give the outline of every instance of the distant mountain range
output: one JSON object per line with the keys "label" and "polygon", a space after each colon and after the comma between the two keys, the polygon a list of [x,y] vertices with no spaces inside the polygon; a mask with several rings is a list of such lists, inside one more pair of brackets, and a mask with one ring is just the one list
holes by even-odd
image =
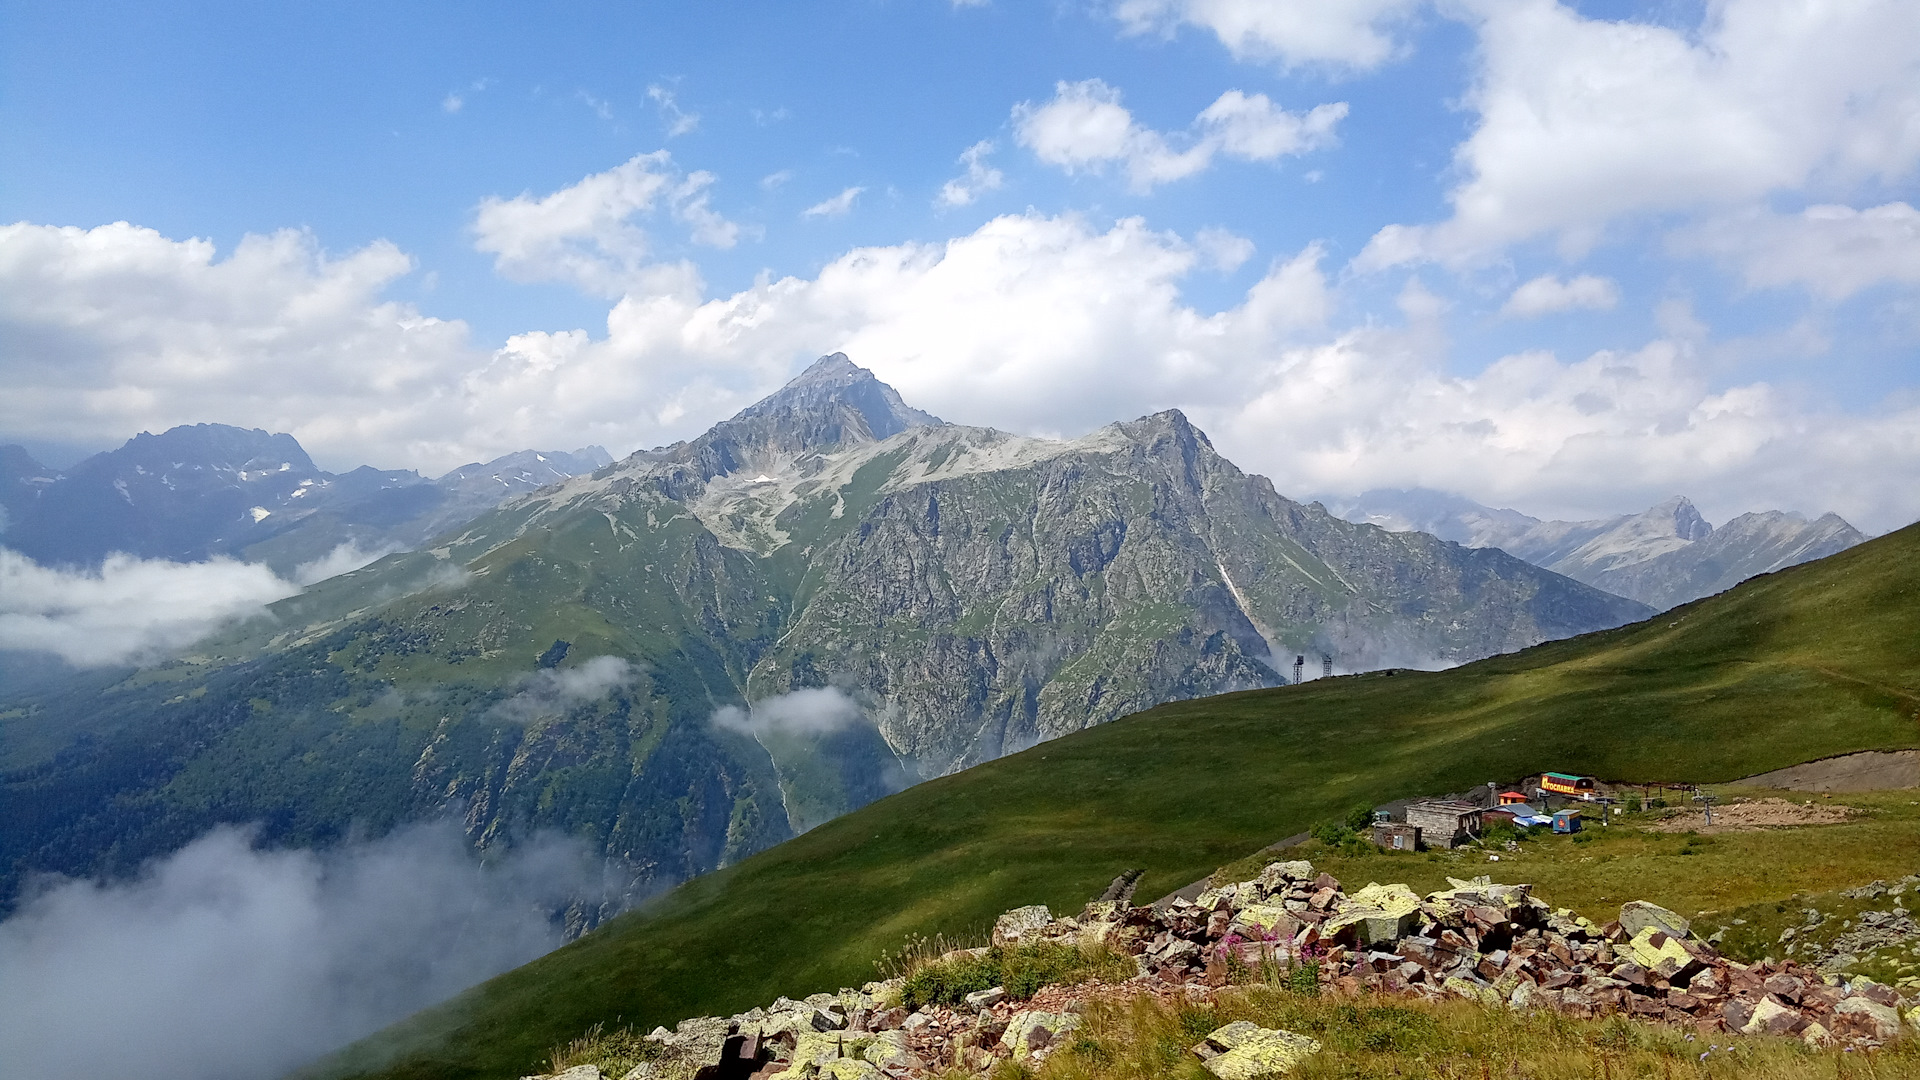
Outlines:
{"label": "distant mountain range", "polygon": [[611,463],[608,453],[596,445],[567,453],[529,450],[462,467],[432,481],[411,470],[379,470],[364,466],[340,475],[319,470],[292,435],[213,424],[198,424],[135,437],[116,450],[97,454],[64,471],[48,469],[18,445],[0,446],[0,543],[45,565],[90,566],[112,552],[191,562],[222,554],[263,563],[288,576],[307,565],[310,578],[325,573],[326,555],[347,544],[369,555],[410,548],[510,498]]}
{"label": "distant mountain range", "polygon": [[1510,509],[1492,509],[1455,495],[1424,489],[1400,490],[1380,489],[1348,499],[1332,498],[1322,500],[1345,520],[1378,525],[1395,532],[1420,531],[1473,548],[1495,548],[1574,579],[1661,610],[1725,590],[1750,577],[1836,554],[1868,538],[1831,512],[1811,521],[1800,515],[1781,511],[1743,514],[1717,528],[1705,521],[1687,498],[1677,496],[1638,514],[1581,522],[1544,521]]}
{"label": "distant mountain range", "polygon": [[[670,883],[726,864],[902,786],[1170,700],[1287,682],[1295,655],[1331,654],[1340,670],[1461,662],[1643,618],[1652,610],[1502,553],[1354,524],[1286,498],[1226,460],[1182,414],[1169,410],[1060,442],[940,422],[837,353],[706,434],[513,498],[419,547],[315,585],[258,620],[140,677],[0,702],[21,719],[0,728],[0,819],[29,823],[0,835],[1,886],[34,869],[86,874],[159,853],[221,821],[263,822],[265,840],[303,844],[425,816],[459,814],[483,847],[547,827],[586,837],[649,886]],[[299,470],[289,446],[241,460],[242,486]]]}

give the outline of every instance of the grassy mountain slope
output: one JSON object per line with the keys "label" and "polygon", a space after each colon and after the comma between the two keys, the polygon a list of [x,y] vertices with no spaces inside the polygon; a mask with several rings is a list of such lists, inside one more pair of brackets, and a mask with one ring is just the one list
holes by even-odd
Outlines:
{"label": "grassy mountain slope", "polygon": [[912,932],[965,931],[1020,903],[1075,907],[1122,868],[1146,867],[1143,896],[1165,891],[1358,802],[1453,789],[1551,767],[1622,779],[1723,781],[1830,754],[1920,744],[1920,526],[1913,526],[1827,559],[1774,574],[1640,623],[1436,673],[1372,674],[1166,705],[896,794],[676,891],[556,952],[415,1017],[325,1063],[322,1072],[406,1077],[508,1077],[530,1071],[550,1045],[600,1020],[648,1025],[865,980],[873,958]]}

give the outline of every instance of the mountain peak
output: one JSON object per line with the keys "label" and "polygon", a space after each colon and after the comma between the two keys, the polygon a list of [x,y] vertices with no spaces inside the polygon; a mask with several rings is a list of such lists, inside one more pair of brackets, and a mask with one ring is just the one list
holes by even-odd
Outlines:
{"label": "mountain peak", "polygon": [[872,372],[853,363],[843,352],[821,357],[781,389],[737,414],[732,421],[794,417],[823,418],[833,416],[848,408],[857,413],[871,437],[877,442],[912,427],[944,424],[938,417],[906,405],[897,391],[874,376]]}
{"label": "mountain peak", "polygon": [[837,352],[820,358],[788,383],[787,387],[828,383],[842,385],[864,378],[874,378],[870,371],[853,363],[845,353]]}

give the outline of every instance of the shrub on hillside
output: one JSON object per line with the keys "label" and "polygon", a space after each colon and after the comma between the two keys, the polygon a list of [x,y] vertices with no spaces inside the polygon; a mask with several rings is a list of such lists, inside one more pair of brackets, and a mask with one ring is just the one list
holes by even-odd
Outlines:
{"label": "shrub on hillside", "polygon": [[1015,1000],[1029,999],[1044,986],[1097,980],[1118,981],[1133,976],[1138,969],[1133,959],[1102,946],[1079,947],[1063,943],[1047,942],[1010,946],[993,946],[978,954],[962,954],[922,964],[905,976],[901,1004],[911,1010],[926,1004],[958,1004],[968,994],[1000,986]]}

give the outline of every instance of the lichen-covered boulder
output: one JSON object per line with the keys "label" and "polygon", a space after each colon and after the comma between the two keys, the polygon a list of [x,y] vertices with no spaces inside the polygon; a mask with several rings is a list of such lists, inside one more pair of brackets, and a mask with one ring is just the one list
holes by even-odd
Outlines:
{"label": "lichen-covered boulder", "polygon": [[1337,905],[1334,917],[1322,925],[1321,936],[1331,938],[1352,926],[1361,944],[1372,944],[1397,940],[1411,932],[1417,923],[1422,899],[1404,884],[1370,884]]}
{"label": "lichen-covered boulder", "polygon": [[1649,971],[1656,971],[1669,978],[1679,971],[1697,962],[1678,938],[1654,926],[1646,926],[1621,948],[1629,960]]}
{"label": "lichen-covered boulder", "polygon": [[1050,911],[1045,905],[1032,905],[1007,911],[997,919],[990,939],[995,946],[1013,944],[1042,930],[1054,921]]}
{"label": "lichen-covered boulder", "polygon": [[1236,1021],[1212,1032],[1197,1050],[1204,1059],[1204,1066],[1220,1080],[1256,1080],[1287,1075],[1313,1054],[1321,1050],[1321,1044],[1312,1038],[1283,1030],[1262,1028],[1248,1021]]}
{"label": "lichen-covered boulder", "polygon": [[829,1062],[819,1068],[819,1076],[824,1080],[883,1080],[883,1075],[879,1068],[867,1061],[853,1058],[840,1058]]}
{"label": "lichen-covered boulder", "polygon": [[1024,1010],[1015,1014],[1008,1022],[1007,1028],[1001,1037],[1002,1044],[1016,1057],[1024,1057],[1051,1046],[1058,1037],[1079,1028],[1082,1017],[1073,1013],[1057,1013],[1038,1010]]}
{"label": "lichen-covered boulder", "polygon": [[796,1042],[789,1065],[789,1072],[796,1078],[813,1075],[829,1064],[842,1058],[858,1056],[877,1039],[876,1035],[862,1033],[857,1034],[840,1031],[803,1032]]}
{"label": "lichen-covered boulder", "polygon": [[1628,935],[1636,937],[1649,928],[1660,930],[1670,937],[1687,938],[1690,928],[1690,921],[1674,912],[1645,901],[1632,901],[1621,906],[1619,921],[1622,928]]}
{"label": "lichen-covered boulder", "polygon": [[1903,1035],[1902,1018],[1896,1009],[1862,996],[1847,997],[1836,1006],[1834,1012],[1836,1020],[1842,1017],[1848,1018],[1853,1026],[1863,1030],[1876,1040],[1883,1043],[1893,1042]]}
{"label": "lichen-covered boulder", "polygon": [[1229,928],[1240,928],[1244,937],[1282,940],[1289,939],[1298,931],[1300,924],[1296,916],[1279,906],[1262,904],[1255,904],[1239,910]]}
{"label": "lichen-covered boulder", "polygon": [[590,1064],[585,1064],[572,1067],[552,1076],[549,1080],[602,1080],[602,1073],[597,1066]]}
{"label": "lichen-covered boulder", "polygon": [[892,1030],[875,1034],[869,1043],[861,1050],[860,1055],[864,1060],[882,1068],[921,1068],[925,1064],[911,1053],[905,1032]]}
{"label": "lichen-covered boulder", "polygon": [[1311,863],[1305,860],[1297,860],[1270,863],[1263,870],[1258,880],[1263,889],[1270,892],[1285,888],[1294,883],[1310,881],[1316,876]]}

